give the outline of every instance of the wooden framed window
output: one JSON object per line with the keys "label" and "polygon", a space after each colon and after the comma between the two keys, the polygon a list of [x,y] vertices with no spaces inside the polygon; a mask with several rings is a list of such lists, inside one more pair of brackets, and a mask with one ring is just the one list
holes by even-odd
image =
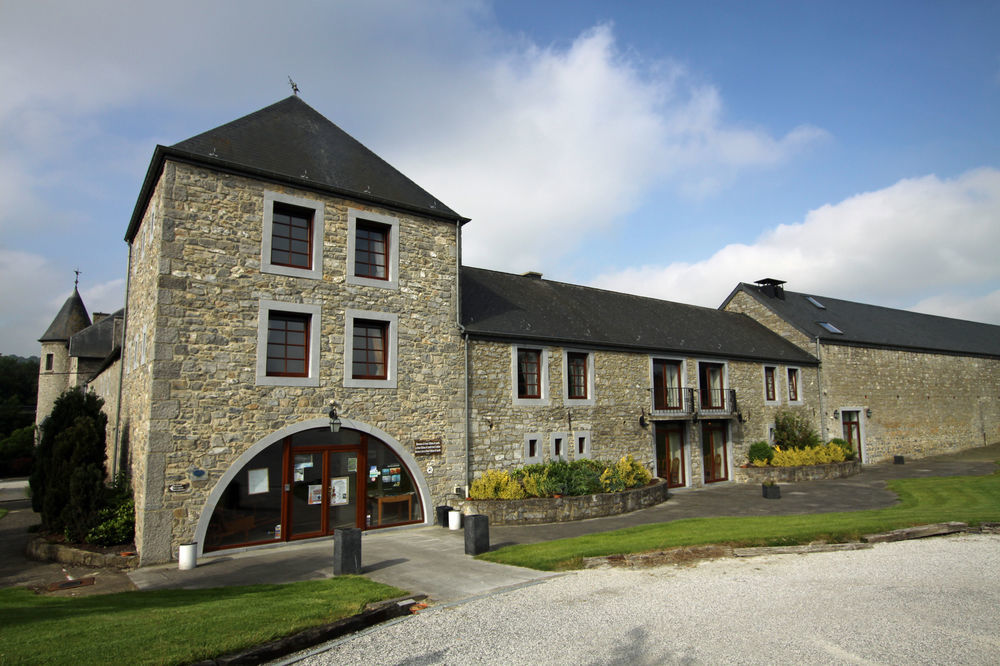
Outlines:
{"label": "wooden framed window", "polygon": [[725,403],[724,396],[723,376],[724,368],[723,364],[713,363],[699,363],[699,372],[701,399],[701,407],[705,409],[722,409]]}
{"label": "wooden framed window", "polygon": [[654,359],[653,366],[654,409],[658,411],[675,410],[682,410],[683,404],[681,386],[681,362],[677,360]]}
{"label": "wooden framed window", "polygon": [[356,224],[354,263],[354,276],[382,280],[389,280],[388,264],[389,266],[390,228],[384,225],[358,220]]}
{"label": "wooden framed window", "polygon": [[381,380],[387,378],[388,356],[387,334],[388,330],[388,322],[382,321],[355,319],[353,325],[352,379],[374,379]]}
{"label": "wooden framed window", "polygon": [[772,366],[764,366],[765,401],[772,402],[777,401],[776,388],[776,368]]}
{"label": "wooden framed window", "polygon": [[271,220],[271,249],[270,264],[305,269],[312,269],[313,246],[313,210],[275,201],[273,205]]}
{"label": "wooden framed window", "polygon": [[270,311],[268,318],[266,372],[267,376],[278,377],[308,377],[310,343],[309,338],[310,316],[306,314],[276,311]]}
{"label": "wooden framed window", "polygon": [[567,398],[577,400],[584,400],[588,398],[588,353],[570,352],[567,355]]}
{"label": "wooden framed window", "polygon": [[790,402],[794,402],[799,401],[799,370],[796,368],[788,368],[787,376],[788,378],[788,397]]}
{"label": "wooden framed window", "polygon": [[536,399],[541,397],[541,351],[536,349],[518,349],[517,356],[517,387],[519,399]]}

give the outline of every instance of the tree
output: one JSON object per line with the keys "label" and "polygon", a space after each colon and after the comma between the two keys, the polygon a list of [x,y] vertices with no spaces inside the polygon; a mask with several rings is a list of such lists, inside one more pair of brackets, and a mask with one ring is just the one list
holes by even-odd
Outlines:
{"label": "tree", "polygon": [[819,436],[805,417],[795,412],[789,411],[779,411],[775,417],[775,425],[774,440],[775,446],[784,449],[803,449],[809,447],[818,446],[821,442]]}
{"label": "tree", "polygon": [[39,361],[37,357],[23,358],[16,356],[0,356],[0,440],[15,430],[33,424],[37,399]]}
{"label": "tree", "polygon": [[106,449],[105,445],[107,417],[101,410],[104,401],[94,394],[71,388],[57,399],[51,413],[41,425],[42,434],[36,452],[36,463],[29,481],[32,492],[32,504],[35,511],[41,514],[43,526],[48,530],[68,533],[73,539],[82,540],[92,525],[101,506],[104,485]]}

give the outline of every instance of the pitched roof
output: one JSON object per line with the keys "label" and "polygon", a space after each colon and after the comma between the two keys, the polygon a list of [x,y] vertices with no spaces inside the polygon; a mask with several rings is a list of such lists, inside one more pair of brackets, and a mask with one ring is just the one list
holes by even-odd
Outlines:
{"label": "pitched roof", "polygon": [[547,343],[556,343],[658,353],[676,353],[816,365],[815,358],[745,315],[547,280],[463,266],[461,277],[462,324],[469,333],[478,336]]}
{"label": "pitched roof", "polygon": [[94,324],[78,332],[71,337],[69,343],[69,355],[74,357],[103,358],[111,354],[116,346],[120,345],[123,326],[124,310],[123,308],[110,315],[104,317]]}
{"label": "pitched roof", "polygon": [[54,341],[68,342],[74,334],[91,325],[91,321],[78,290],[74,286],[74,291],[67,299],[56,316],[43,335],[39,339],[40,343]]}
{"label": "pitched roof", "polygon": [[320,190],[376,204],[400,208],[432,217],[462,223],[469,221],[434,197],[296,96],[291,96],[270,106],[168,147],[157,145],[125,238],[130,241],[137,230],[148,200],[166,158],[193,162],[220,169],[239,172],[308,189]]}
{"label": "pitched roof", "polygon": [[[788,291],[784,291],[784,297],[770,296],[758,286],[740,283],[722,307],[740,290],[751,295],[806,335],[831,344],[859,345],[981,356],[1000,356],[1000,326],[950,318],[866,304],[823,296]],[[822,324],[832,325],[832,329]]]}

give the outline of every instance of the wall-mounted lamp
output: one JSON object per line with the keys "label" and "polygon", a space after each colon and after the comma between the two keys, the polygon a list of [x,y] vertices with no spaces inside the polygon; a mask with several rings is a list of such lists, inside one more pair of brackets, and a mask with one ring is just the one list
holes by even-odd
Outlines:
{"label": "wall-mounted lamp", "polygon": [[840,417],[840,411],[835,409],[833,412],[833,418],[835,419],[839,419]]}
{"label": "wall-mounted lamp", "polygon": [[645,416],[644,408],[643,406],[642,411],[638,422],[640,426],[640,427],[645,428],[647,427],[647,422]]}
{"label": "wall-mounted lamp", "polygon": [[871,408],[867,408],[866,411],[866,416],[869,418],[873,417],[872,416],[872,410]]}
{"label": "wall-mounted lamp", "polygon": [[338,415],[335,402],[331,400],[330,405],[329,417],[330,419],[330,431],[334,433],[339,432],[342,423]]}

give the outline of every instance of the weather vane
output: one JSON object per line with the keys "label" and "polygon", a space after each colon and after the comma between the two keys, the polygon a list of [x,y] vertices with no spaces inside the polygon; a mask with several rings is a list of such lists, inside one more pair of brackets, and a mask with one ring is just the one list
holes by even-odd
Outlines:
{"label": "weather vane", "polygon": [[79,280],[79,276],[81,272],[79,269],[74,269],[74,272],[76,276],[75,278],[74,287],[76,289],[78,285]]}
{"label": "weather vane", "polygon": [[294,94],[294,95],[298,96],[299,92],[299,90],[297,85],[292,79],[289,74],[288,79],[288,81],[291,87]]}

